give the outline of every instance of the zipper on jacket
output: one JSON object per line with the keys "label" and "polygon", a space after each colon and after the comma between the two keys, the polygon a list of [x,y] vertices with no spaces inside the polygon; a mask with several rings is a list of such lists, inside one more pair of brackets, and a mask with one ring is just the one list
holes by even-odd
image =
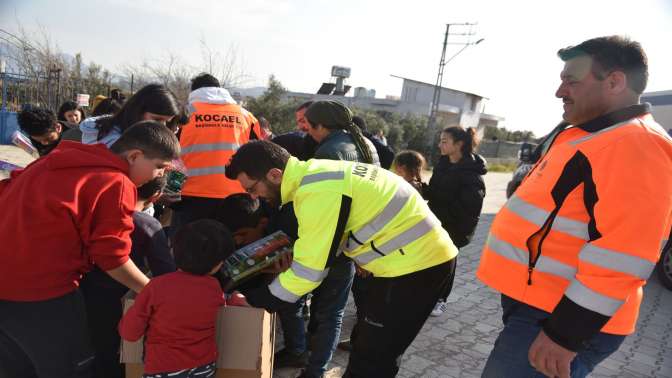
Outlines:
{"label": "zipper on jacket", "polygon": [[[542,254],[542,246],[545,239],[550,232],[552,224],[557,214],[558,210],[556,207],[551,213],[544,223],[542,227],[528,238],[526,242],[528,249],[528,279],[527,283],[530,287],[532,284],[532,274],[537,262]],[[536,246],[536,256],[533,257],[533,249],[530,245],[531,241],[535,236],[539,236],[539,241]]]}

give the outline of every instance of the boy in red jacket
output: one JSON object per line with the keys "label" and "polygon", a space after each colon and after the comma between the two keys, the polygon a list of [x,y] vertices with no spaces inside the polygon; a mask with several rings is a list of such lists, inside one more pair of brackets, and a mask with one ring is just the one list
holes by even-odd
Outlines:
{"label": "boy in red jacket", "polygon": [[93,355],[90,346],[84,303],[78,288],[81,276],[95,264],[116,280],[139,293],[149,280],[129,259],[133,221],[132,216],[136,201],[136,186],[162,175],[171,160],[179,156],[179,143],[172,132],[159,123],[148,121],[139,123],[128,129],[110,149],[102,145],[85,145],[74,142],[64,141],[48,155],[37,160],[23,170],[13,171],[10,179],[0,181],[0,242],[0,377],[17,377],[32,376],[56,378],[90,377]]}
{"label": "boy in red jacket", "polygon": [[227,228],[222,224],[214,220],[204,219],[187,224],[179,229],[175,236],[173,250],[178,271],[153,278],[146,287],[137,297],[134,304],[123,317],[119,325],[120,336],[126,340],[135,341],[145,335],[145,377],[151,376],[157,378],[169,377],[174,378],[208,377],[214,375],[217,351],[215,326],[219,307],[225,304],[224,294],[217,279],[210,276],[220,269],[224,261],[235,249],[233,238]]}

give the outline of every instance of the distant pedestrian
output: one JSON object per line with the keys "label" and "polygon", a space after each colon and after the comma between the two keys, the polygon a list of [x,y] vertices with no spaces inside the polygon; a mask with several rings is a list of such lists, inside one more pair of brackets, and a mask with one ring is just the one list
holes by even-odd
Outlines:
{"label": "distant pedestrian", "polygon": [[[430,208],[437,216],[455,244],[459,248],[465,247],[471,240],[479,220],[486,191],[483,175],[487,173],[485,160],[474,151],[478,143],[475,129],[453,126],[444,129],[440,135],[439,147],[441,154],[438,164],[434,168],[433,173],[425,194]],[[441,296],[432,312],[431,316],[439,316],[447,310],[447,299],[452,288],[452,284]]]}

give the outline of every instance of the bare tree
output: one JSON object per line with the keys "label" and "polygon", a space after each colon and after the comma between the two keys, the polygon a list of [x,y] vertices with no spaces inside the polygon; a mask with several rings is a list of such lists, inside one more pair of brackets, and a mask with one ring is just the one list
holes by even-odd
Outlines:
{"label": "bare tree", "polygon": [[213,49],[207,42],[204,36],[201,36],[200,42],[202,59],[202,72],[206,72],[218,78],[223,87],[228,88],[241,86],[250,81],[251,77],[244,69],[245,65],[244,59],[239,53],[237,46],[230,44],[225,52]]}

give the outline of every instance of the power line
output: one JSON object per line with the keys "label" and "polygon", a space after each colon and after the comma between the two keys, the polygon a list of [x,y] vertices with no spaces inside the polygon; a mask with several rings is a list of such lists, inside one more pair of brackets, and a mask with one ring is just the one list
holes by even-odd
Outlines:
{"label": "power line", "polygon": [[[431,130],[435,125],[441,96],[444,68],[446,64],[452,60],[469,46],[480,43],[484,40],[482,38],[475,42],[471,42],[471,37],[475,35],[473,28],[478,24],[474,23],[450,23],[446,25],[446,30],[444,38],[442,53],[438,71],[428,123],[428,126]],[[446,59],[446,52],[448,44],[453,45],[461,45],[464,47],[461,49],[447,60]],[[451,36],[464,36],[469,37],[466,42],[454,42],[448,43],[448,37]],[[469,27],[469,31],[462,33],[451,33],[450,30],[451,26],[464,27]]]}

